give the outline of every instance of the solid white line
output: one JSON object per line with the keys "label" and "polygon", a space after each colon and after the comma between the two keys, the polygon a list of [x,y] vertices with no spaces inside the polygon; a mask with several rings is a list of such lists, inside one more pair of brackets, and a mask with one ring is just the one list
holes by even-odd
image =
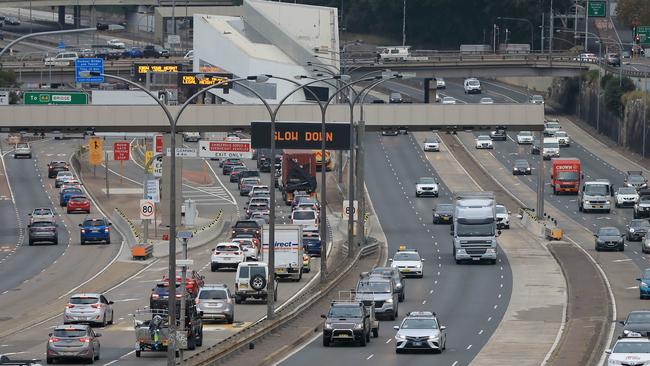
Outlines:
{"label": "solid white line", "polygon": [[293,356],[301,351],[310,344],[314,342],[317,339],[323,335],[319,333],[310,338],[307,342],[305,342],[299,346],[290,353],[285,356],[277,362],[273,364],[274,366],[280,364]]}
{"label": "solid white line", "polygon": [[372,354],[366,358],[366,360],[370,360],[374,355],[375,354]]}

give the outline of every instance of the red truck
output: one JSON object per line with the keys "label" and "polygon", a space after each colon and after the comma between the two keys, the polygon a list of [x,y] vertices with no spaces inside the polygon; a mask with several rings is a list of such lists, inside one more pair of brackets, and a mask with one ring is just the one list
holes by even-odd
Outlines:
{"label": "red truck", "polygon": [[292,204],[294,192],[299,191],[303,191],[313,196],[315,194],[317,186],[316,179],[316,160],[312,151],[306,150],[284,150],[282,157],[282,171],[280,188],[282,192],[282,196],[285,203],[289,205]]}
{"label": "red truck", "polygon": [[578,194],[581,180],[581,173],[580,160],[577,158],[553,158],[551,161],[551,184],[554,194],[567,193]]}

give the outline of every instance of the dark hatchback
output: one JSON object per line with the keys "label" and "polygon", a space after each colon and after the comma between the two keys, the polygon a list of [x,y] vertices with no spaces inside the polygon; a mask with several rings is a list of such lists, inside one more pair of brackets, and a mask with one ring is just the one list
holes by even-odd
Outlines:
{"label": "dark hatchback", "polygon": [[512,173],[514,175],[530,175],[531,173],[531,167],[528,161],[524,159],[518,159],[514,161]]}
{"label": "dark hatchback", "polygon": [[595,235],[595,251],[606,250],[611,250],[624,251],[624,239],[623,239],[625,235],[620,233],[619,229],[615,227],[601,227]]}
{"label": "dark hatchback", "polygon": [[434,210],[433,208],[433,224],[450,224],[453,222],[454,204],[438,204]]}

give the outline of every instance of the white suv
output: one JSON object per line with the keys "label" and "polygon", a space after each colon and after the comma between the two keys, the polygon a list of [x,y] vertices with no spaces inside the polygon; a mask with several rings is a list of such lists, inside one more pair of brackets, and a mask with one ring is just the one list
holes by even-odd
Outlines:
{"label": "white suv", "polygon": [[479,80],[475,78],[469,78],[464,80],[464,91],[466,94],[470,94],[474,93],[481,94],[481,85]]}
{"label": "white suv", "polygon": [[19,143],[15,145],[14,154],[14,158],[22,157],[26,157],[30,160],[32,158],[32,154],[30,145],[27,143]]}
{"label": "white suv", "polygon": [[420,177],[416,182],[416,197],[426,196],[427,195],[435,197],[438,197],[439,193],[439,189],[437,181],[431,177]]}
{"label": "white suv", "polygon": [[[267,263],[259,262],[245,262],[238,265],[235,280],[235,303],[239,304],[243,302],[248,298],[260,299],[266,301],[269,294],[268,282],[268,267]],[[275,282],[273,297],[274,295],[274,301],[277,301],[277,279]]]}
{"label": "white suv", "polygon": [[44,59],[45,66],[68,66],[75,63],[75,62],[79,57],[76,52],[62,52],[53,57],[49,57]]}
{"label": "white suv", "polygon": [[227,242],[223,243],[219,243],[212,251],[211,258],[211,271],[214,272],[222,268],[231,268],[236,269],[240,262],[245,262],[246,258],[244,252],[241,247],[240,244],[232,242]]}

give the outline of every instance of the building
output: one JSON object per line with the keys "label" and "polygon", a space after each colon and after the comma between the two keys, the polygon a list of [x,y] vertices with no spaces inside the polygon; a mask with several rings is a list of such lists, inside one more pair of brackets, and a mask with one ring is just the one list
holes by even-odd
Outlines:
{"label": "building", "polygon": [[[193,19],[194,33],[194,58],[193,71],[198,72],[227,72],[239,77],[250,75],[269,74],[295,80],[303,84],[309,82],[309,79],[295,79],[299,75],[318,77],[315,68],[328,74],[339,73],[339,61],[338,16],[336,8],[323,7],[258,0],[245,0],[243,4],[243,15],[239,17],[202,14],[195,14]],[[272,104],[276,103],[297,86],[292,83],[271,78],[267,83],[246,82]],[[220,90],[213,91],[219,101],[241,104],[250,103],[260,103],[259,99],[243,88],[236,86],[226,94]],[[317,83],[311,90],[323,100],[334,92],[333,84]],[[314,99],[311,93],[300,90],[288,98],[287,103],[298,103]]]}

